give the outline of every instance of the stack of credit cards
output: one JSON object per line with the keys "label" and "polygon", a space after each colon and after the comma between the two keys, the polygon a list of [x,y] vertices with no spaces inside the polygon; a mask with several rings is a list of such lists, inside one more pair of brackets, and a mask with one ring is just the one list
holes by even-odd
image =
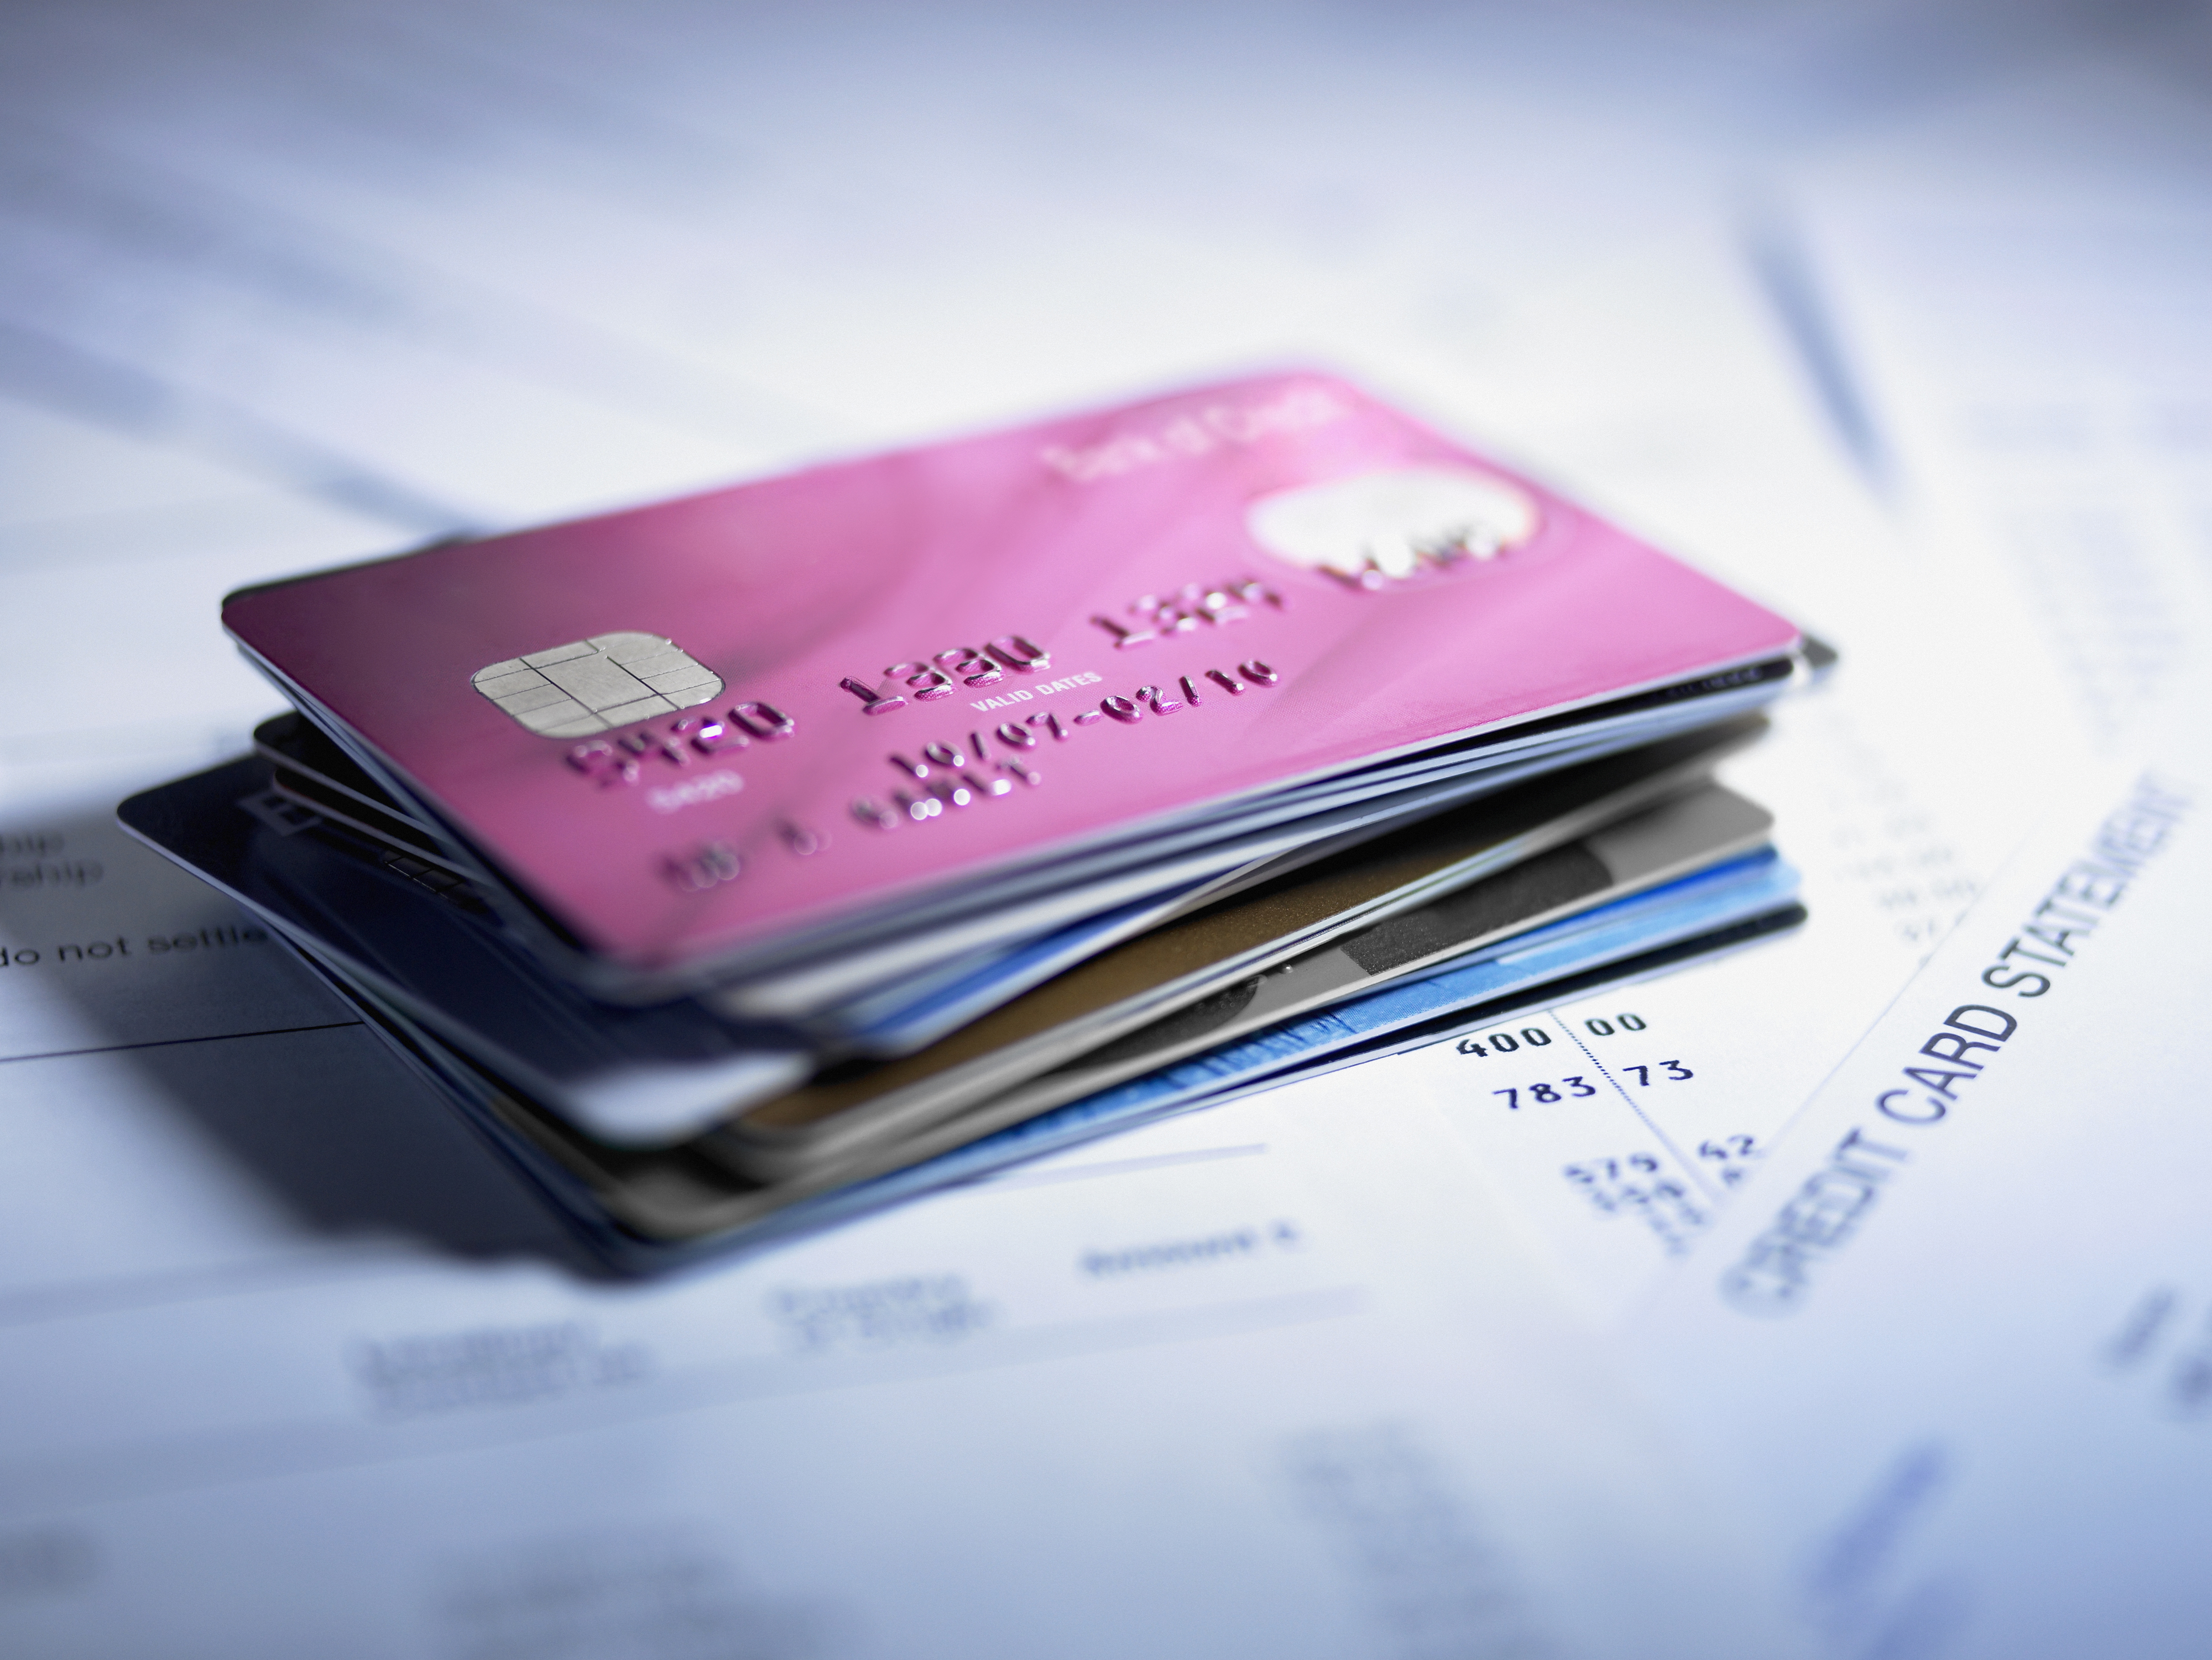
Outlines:
{"label": "stack of credit cards", "polygon": [[1759,734],[1761,705],[1817,676],[1827,654],[1759,605],[1330,376],[1297,373],[1240,382],[520,533],[456,542],[231,595],[225,626],[295,707],[257,732],[254,754],[125,802],[126,828],[257,911],[614,1256],[640,1262],[817,1222],[1116,1126],[1435,1037],[1571,988],[1729,947],[1802,919],[1763,811],[1712,781],[1715,764]]}

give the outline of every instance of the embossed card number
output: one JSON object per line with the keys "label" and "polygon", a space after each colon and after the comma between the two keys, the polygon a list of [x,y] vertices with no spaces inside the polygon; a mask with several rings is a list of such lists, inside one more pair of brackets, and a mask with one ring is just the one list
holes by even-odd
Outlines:
{"label": "embossed card number", "polygon": [[[1273,686],[1282,677],[1273,666],[1255,658],[1239,664],[1234,672],[1218,669],[1179,677],[1173,690],[1157,684],[1142,685],[1128,696],[1109,693],[1095,707],[1077,712],[1064,721],[1057,712],[1039,714],[969,733],[966,747],[940,741],[924,745],[918,759],[896,752],[886,759],[910,784],[890,791],[890,803],[866,795],[853,801],[849,811],[859,822],[884,831],[945,816],[948,809],[963,809],[982,799],[1011,795],[1016,781],[1032,787],[1043,782],[1042,774],[1021,754],[1036,750],[1045,740],[1068,742],[1077,728],[1112,721],[1134,726],[1149,712],[1161,717],[1201,705],[1212,690],[1242,696],[1252,685]],[[990,739],[1015,755],[992,757]]]}
{"label": "embossed card number", "polygon": [[[699,894],[738,879],[747,868],[745,859],[733,844],[723,838],[704,842],[685,851],[662,854],[659,866],[663,879],[684,894]],[[776,822],[774,833],[792,857],[810,858],[829,844],[829,837],[818,830],[789,819]]]}
{"label": "embossed card number", "polygon": [[688,893],[702,892],[737,879],[744,871],[744,860],[736,848],[725,840],[709,841],[684,854],[665,855],[660,862],[663,877],[680,891]]}
{"label": "embossed card number", "polygon": [[1093,615],[1090,622],[1107,632],[1117,649],[1133,648],[1177,634],[1194,632],[1201,626],[1218,627],[1251,617],[1255,607],[1264,605],[1278,611],[1285,609],[1285,599],[1277,590],[1249,576],[1217,584],[1188,583],[1170,595],[1144,595],[1125,608],[1130,621],[1125,622],[1103,615]]}
{"label": "embossed card number", "polygon": [[[947,808],[962,809],[981,799],[1011,794],[1017,781],[1032,787],[1042,782],[1042,775],[1020,758],[990,758],[982,732],[970,733],[967,747],[939,740],[924,745],[917,759],[898,752],[887,757],[890,764],[919,787],[894,789],[890,807],[866,797],[854,802],[852,811],[858,820],[881,829],[893,828],[902,820],[919,822],[941,815]],[[1000,727],[1001,742],[1018,749],[1034,745],[1011,743],[1003,736],[1012,723]]]}
{"label": "embossed card number", "polygon": [[902,661],[886,667],[882,681],[873,684],[849,677],[840,680],[841,687],[861,700],[865,714],[879,714],[913,702],[932,702],[951,696],[957,686],[983,687],[1002,683],[1008,669],[1030,673],[1049,666],[1049,654],[1025,636],[1017,634],[998,636],[981,648],[958,646],[939,652],[927,660]]}
{"label": "embossed card number", "polygon": [[770,703],[748,699],[732,705],[720,714],[690,714],[666,725],[574,745],[566,755],[569,765],[606,788],[637,784],[641,775],[641,763],[648,758],[678,768],[690,765],[696,757],[714,757],[750,746],[754,740],[781,741],[796,733],[796,719]]}

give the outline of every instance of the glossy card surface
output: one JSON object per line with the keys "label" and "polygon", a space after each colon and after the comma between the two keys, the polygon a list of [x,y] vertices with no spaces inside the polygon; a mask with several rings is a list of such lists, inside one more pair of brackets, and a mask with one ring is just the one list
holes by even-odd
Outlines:
{"label": "glossy card surface", "polygon": [[1297,1018],[1040,1115],[996,1101],[903,1140],[873,1147],[855,1161],[775,1183],[750,1180],[683,1149],[631,1152],[590,1142],[325,964],[333,987],[363,1009],[373,1028],[539,1184],[598,1250],[628,1268],[660,1268],[747,1236],[760,1241],[808,1231],[1103,1134],[1358,1061],[1443,1040],[1523,1007],[1738,949],[1802,923],[1795,873],[1776,859],[1759,859],[1626,900],[1588,927],[1577,918],[1528,938],[1527,948],[1376,989],[1320,1013]]}
{"label": "glossy card surface", "polygon": [[1321,946],[1248,976],[1231,969],[1191,994],[1107,1028],[1119,1034],[1099,1042],[1101,1021],[1071,1020],[1058,1033],[927,1073],[939,1056],[925,1050],[915,1067],[894,1065],[847,1081],[833,1074],[736,1115],[727,1127],[701,1138],[702,1150],[745,1172],[773,1177],[862,1144],[872,1135],[913,1134],[938,1121],[992,1101],[1016,1117],[1047,1110],[1255,1030],[1354,997],[1365,988],[1434,971],[1437,962],[1462,963],[1532,928],[1548,933],[1601,911],[1637,889],[1676,879],[1757,846],[1772,824],[1765,811],[1717,786],[1710,786],[1355,933],[1340,945]]}
{"label": "glossy card surface", "polygon": [[1785,620],[1329,376],[1270,376],[304,578],[233,595],[225,625],[304,704],[359,741],[595,953],[638,972],[682,970],[955,879],[1132,835],[1267,791],[1488,728],[1790,651],[1798,635]]}

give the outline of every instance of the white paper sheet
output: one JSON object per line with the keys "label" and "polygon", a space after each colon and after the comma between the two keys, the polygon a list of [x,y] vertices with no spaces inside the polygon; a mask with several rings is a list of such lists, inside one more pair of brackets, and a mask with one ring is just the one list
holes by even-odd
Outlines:
{"label": "white paper sheet", "polygon": [[[1883,465],[1856,490],[1832,476],[1850,450],[1808,451],[1800,419],[1816,378],[1806,364],[1796,410],[1777,383],[1781,335],[1753,344],[1708,298],[1727,286],[1685,246],[1589,279],[1585,292],[1522,310],[1506,364],[1548,350],[1543,325],[1580,331],[1581,352],[1548,344],[1554,366],[1641,358],[1674,371],[1664,401],[1649,412],[1559,384],[1498,421],[1603,484],[1611,500],[1836,642],[1844,665],[1823,697],[1782,714],[1777,740],[1731,768],[1730,779],[1778,810],[1783,848],[1805,871],[1813,922],[1796,939],[1550,1014],[1551,1047],[1409,1056],[1406,1081],[1430,1091],[1510,1188],[1510,1203],[1607,1318],[1635,1305],[1725,1204],[1757,1158],[2033,822],[2051,784],[2112,746],[2207,647],[2212,359],[2201,300],[2212,224],[2203,204],[2204,111],[2148,66],[2118,52],[1926,112],[1778,168],[1811,298],[1822,302]],[[1753,252],[1773,228],[1754,216]]]}
{"label": "white paper sheet", "polygon": [[1799,1107],[1956,919],[2021,833],[2044,769],[2068,751],[2008,678],[2002,635],[1957,626],[1972,607],[1946,573],[1916,559],[1905,529],[1821,435],[1739,249],[1712,232],[1647,243],[1567,295],[1526,306],[1492,347],[1465,350],[1489,398],[1490,424],[1524,435],[1575,487],[1790,614],[1841,649],[1842,666],[1818,695],[1778,708],[1773,737],[1727,768],[1728,780],[1777,812],[1778,846],[1803,873],[1810,922],[1796,933],[1725,960],[1549,1010],[1535,1026],[1552,1043],[1463,1050],[1448,1044],[1405,1058],[1399,1077],[1435,1100],[1498,1179],[1500,1194],[1601,1317],[1613,1317],[1664,1277]]}
{"label": "white paper sheet", "polygon": [[2203,1218],[2212,1147],[2201,1110],[2200,955],[2212,908],[2204,816],[2212,800],[2212,747],[2193,719],[2127,765],[2065,781],[2049,819],[1769,1155],[1768,1165],[1629,1329],[1626,1347],[1650,1372],[1669,1411],[1757,1484],[1792,1564],[1802,1618],[1838,1655],[1934,1651],[1956,1656],[2193,1655],[2211,1603],[2199,1564],[2212,1513]]}
{"label": "white paper sheet", "polygon": [[995,1653],[1043,1639],[1058,1653],[1214,1653],[1257,1639],[1284,1653],[1784,1651],[1760,1584],[1717,1602],[1698,1583],[1700,1560],[1758,1561],[1730,1503],[1655,1434],[1502,1221],[1477,1200],[1446,1128],[1418,1102],[1393,1106],[1352,1073],[969,1187],[776,1252],[644,1287],[600,1282],[565,1268],[542,1211],[274,946],[201,889],[93,821],[47,818],[8,830],[0,1055],[9,1152],[1,1210],[0,1627],[12,1652],[468,1654],[536,1642],[594,1653],[722,1651],[651,1645],[672,1622],[777,1654]]}
{"label": "white paper sheet", "polygon": [[[2027,688],[1984,673],[1986,640],[1819,437],[1740,260],[1729,192],[1742,155],[1863,120],[1976,58],[1885,53],[1885,40],[1956,46],[1956,21],[1882,8],[1793,7],[1717,53],[1702,8],[1524,20],[1476,10],[1396,31],[1262,13],[1066,22],[854,10],[834,26],[699,8],[21,7],[1,66],[0,403],[0,539],[10,599],[0,745],[0,1113],[9,1132],[0,1214],[0,1629],[25,1652],[670,1655],[1187,1651],[1781,1654],[1763,1545],[1619,1393],[1565,1312],[1627,1306],[1694,1237],[1617,1189],[1645,1150],[1705,1214],[1955,915],[2016,824],[2014,739],[2042,731]],[[1540,466],[1837,638],[1846,674],[1733,776],[1780,812],[1816,921],[1795,941],[1538,1017],[1553,1044],[1376,1067],[1130,1137],[765,1258],[646,1289],[580,1278],[539,1207],[242,919],[107,827],[117,796],[235,749],[269,702],[214,627],[222,589],[474,523],[533,518],[1289,356],[1331,359]],[[1611,1089],[1592,1134],[1499,1136],[1493,1090],[1545,1084],[1571,1044]],[[2068,32],[2042,15],[1983,29],[2031,48]],[[1869,70],[1838,93],[1820,75],[1838,50]]]}
{"label": "white paper sheet", "polygon": [[2212,140],[2212,109],[2140,64],[2106,60],[2036,77],[1806,168],[1797,195],[1807,244],[1871,404],[1898,447],[1899,489],[1913,511],[1918,546],[1984,605],[1977,625],[2008,635],[2014,684],[2046,682],[2063,694],[2049,718],[2108,749],[2205,648],[2212,578],[2212,332],[2201,299],[2212,271],[2212,212],[2206,208],[2204,156]]}
{"label": "white paper sheet", "polygon": [[[26,641],[0,883],[0,1105],[9,1146],[0,1219],[0,1383],[13,1429],[0,1439],[0,1631],[22,1652],[432,1655],[503,1652],[854,1654],[1001,1651],[1048,1636],[1055,1651],[1214,1653],[1258,1639],[1287,1653],[1788,1651],[1753,1540],[1735,1535],[1734,1501],[1653,1431],[1479,1186],[1448,1128],[1421,1104],[1346,1080],[1129,1138],[754,1261],[643,1288],[582,1275],[544,1209],[246,919],[112,827],[114,796],[239,741],[265,698],[204,625],[219,587],[308,546],[343,557],[380,524],[20,409],[1,411],[42,490],[7,531],[57,594],[106,595],[121,672],[61,690],[66,640]],[[1741,1595],[1710,1598],[1697,1568],[1715,1559],[1745,1566]],[[181,527],[194,512],[231,544],[198,557]]]}

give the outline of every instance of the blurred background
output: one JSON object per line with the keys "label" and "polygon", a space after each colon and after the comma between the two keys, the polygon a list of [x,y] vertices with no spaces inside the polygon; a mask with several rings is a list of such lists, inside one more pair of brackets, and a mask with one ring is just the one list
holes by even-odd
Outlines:
{"label": "blurred background", "polygon": [[[2081,756],[2117,748],[2212,634],[2212,18],[2179,0],[1569,0],[1516,4],[754,5],[678,0],[3,0],[0,13],[0,933],[11,945],[234,926],[234,910],[114,830],[118,796],[234,754],[279,701],[224,641],[219,597],[249,581],[1273,366],[1334,368],[1755,593],[1842,648],[1844,669],[1729,775],[1776,811],[1814,920],[1794,939],[1639,991],[1778,1130],[1892,999]],[[744,1438],[672,1407],[672,1430],[493,1462],[461,1427],[427,1421],[406,1463],[356,1376],[362,1333],[578,1346],[600,1320],[669,1355],[670,1400],[727,1344],[774,1354],[776,1274],[832,1284],[1007,1264],[1006,1212],[940,1261],[921,1207],[685,1282],[615,1291],[570,1275],[541,1209],[297,969],[264,949],[1,979],[0,1325],[21,1486],[0,1540],[0,1600],[76,1643],[173,1596],[299,1609],[299,1631],[399,1629],[441,1544],[682,1499],[772,1566],[783,1550],[830,1582],[846,1518],[755,1506],[764,1449],[805,1493],[823,1465],[874,1506],[880,1398],[825,1391],[811,1444],[769,1408]],[[573,1553],[507,1560],[461,1568],[507,1585],[539,1645],[438,1613],[452,1655],[708,1653],[572,1631]],[[992,1396],[939,1448],[940,1396],[916,1394],[915,1514],[936,1513],[935,1481],[1012,1533],[1031,1524],[991,1483],[1064,1481],[1052,1459],[961,1464],[1003,1427]],[[668,1555],[653,1533],[584,1554],[647,1564],[602,1578],[659,1620]],[[1142,1357],[1127,1363],[1133,1446],[1169,1393]],[[1057,1447],[1060,1403],[1007,1385],[1034,1438]],[[369,1473],[313,1487],[320,1434]],[[1038,1237],[1083,1206],[1040,1189]],[[240,1574],[245,1537],[297,1549]],[[175,1507],[101,1504],[172,1484]],[[1142,1201],[1097,1187],[1102,1217]]]}
{"label": "blurred background", "polygon": [[[270,700],[216,635],[214,601],[238,582],[473,527],[514,525],[1245,369],[1308,361],[1340,368],[1637,521],[1835,632],[1852,629],[1820,546],[1923,534],[1952,560],[2058,466],[2078,496],[1994,552],[2072,717],[2107,738],[2179,653],[2212,541],[2212,362],[2200,298],[2206,290],[2212,33],[2199,6],[2063,0],[1559,0],[1548,4],[812,5],[289,0],[12,0],[0,21],[0,563],[18,619],[0,776],[33,795],[228,751]],[[1945,525],[1945,492],[1980,502],[1979,529]]]}

